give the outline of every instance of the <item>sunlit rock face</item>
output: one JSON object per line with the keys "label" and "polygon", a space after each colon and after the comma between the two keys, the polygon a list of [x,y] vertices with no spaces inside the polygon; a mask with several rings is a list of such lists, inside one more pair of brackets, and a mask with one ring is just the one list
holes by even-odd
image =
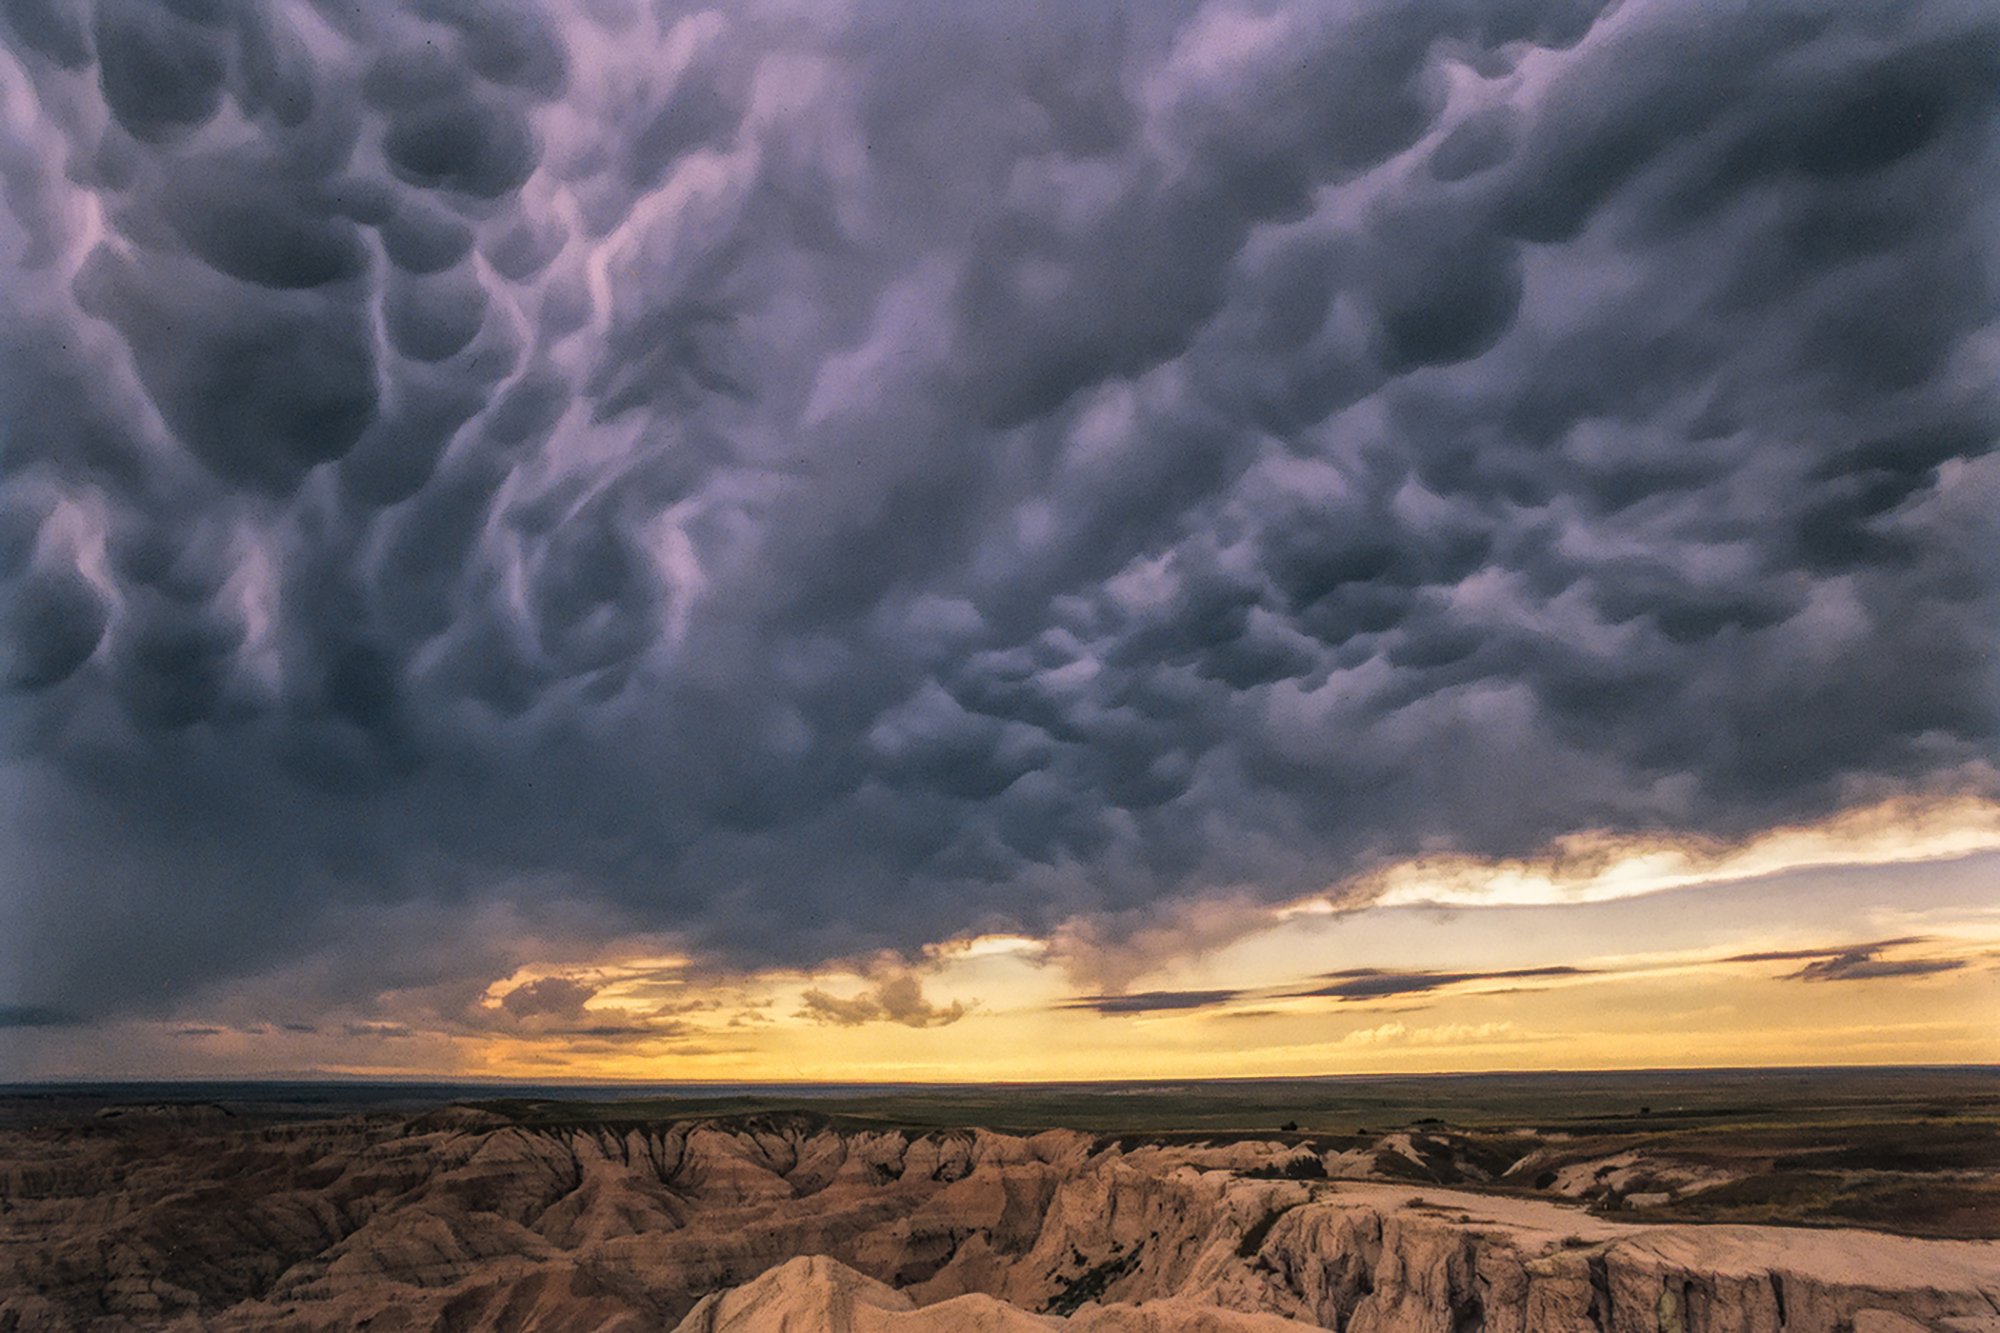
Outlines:
{"label": "sunlit rock face", "polygon": [[410,1121],[384,1116],[286,1126],[131,1113],[66,1127],[9,1132],[0,1147],[0,1328],[192,1326],[231,1329],[676,1329],[686,1333],[1056,1329],[1270,1333],[1303,1326],[1359,1333],[1852,1333],[1864,1328],[1991,1329],[2000,1306],[2000,1243],[1917,1239],[1858,1231],[1623,1223],[1548,1201],[1355,1178],[1374,1167],[1367,1154],[1322,1152],[1309,1143],[1132,1144],[1065,1131],[1022,1137],[975,1131],[841,1133],[803,1117],[529,1129],[474,1110],[451,1110]]}
{"label": "sunlit rock face", "polygon": [[1094,1305],[1069,1318],[1034,1314],[984,1295],[967,1294],[919,1307],[911,1297],[822,1255],[791,1260],[737,1289],[705,1298],[677,1328],[676,1333],[809,1333],[1046,1333],[1050,1330],[1092,1330],[1099,1333],[1282,1333],[1315,1327],[1272,1315],[1234,1311],[1183,1299],[1154,1300],[1138,1304]]}

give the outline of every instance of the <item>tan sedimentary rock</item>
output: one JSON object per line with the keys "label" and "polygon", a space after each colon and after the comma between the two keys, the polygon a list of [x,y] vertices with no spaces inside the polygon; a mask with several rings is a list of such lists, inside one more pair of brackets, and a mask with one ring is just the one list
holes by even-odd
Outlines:
{"label": "tan sedimentary rock", "polygon": [[963,1296],[921,1311],[909,1296],[821,1255],[791,1260],[739,1288],[707,1297],[679,1324],[677,1333],[897,1333],[901,1330],[936,1330],[940,1333],[1042,1333],[1060,1325],[985,1296]]}
{"label": "tan sedimentary rock", "polygon": [[[1082,1134],[838,1133],[802,1117],[534,1129],[470,1110],[417,1117],[258,1125],[223,1117],[130,1115],[53,1129],[0,1132],[0,1328],[675,1329],[823,1328],[833,1301],[855,1329],[1059,1329],[1117,1333],[1194,1329],[1247,1333],[1311,1326],[1354,1333],[1849,1333],[2000,1330],[2000,1244],[1922,1240],[1856,1231],[1615,1222],[1554,1201],[1350,1179],[1303,1178],[1298,1144],[1120,1145]],[[756,1323],[798,1303],[804,1323]],[[1350,1175],[1351,1153],[1322,1164]]]}
{"label": "tan sedimentary rock", "polygon": [[1269,1315],[1240,1313],[1179,1298],[1137,1305],[1090,1306],[1069,1318],[1033,1314],[986,1295],[961,1295],[920,1307],[911,1297],[824,1256],[794,1258],[737,1289],[705,1297],[678,1327],[675,1333],[1305,1333],[1311,1326]]}

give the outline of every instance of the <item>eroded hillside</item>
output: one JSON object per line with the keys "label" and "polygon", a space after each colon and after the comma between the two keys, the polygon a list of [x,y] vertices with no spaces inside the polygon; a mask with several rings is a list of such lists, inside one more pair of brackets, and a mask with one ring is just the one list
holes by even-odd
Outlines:
{"label": "eroded hillside", "polygon": [[[620,1329],[899,1328],[1277,1329],[1284,1323],[1361,1333],[1395,1330],[1662,1333],[1893,1329],[2000,1329],[2000,1244],[1850,1231],[1652,1223],[1596,1214],[1507,1183],[1525,1173],[1600,1186],[1633,1164],[1577,1163],[1564,1145],[1482,1158],[1449,1135],[1389,1135],[1365,1148],[1290,1138],[1156,1143],[1067,1132],[841,1130],[804,1115],[539,1126],[472,1109],[288,1123],[177,1109],[134,1109],[0,1135],[0,1327],[399,1329]],[[1488,1187],[1478,1191],[1382,1177],[1419,1169]]]}

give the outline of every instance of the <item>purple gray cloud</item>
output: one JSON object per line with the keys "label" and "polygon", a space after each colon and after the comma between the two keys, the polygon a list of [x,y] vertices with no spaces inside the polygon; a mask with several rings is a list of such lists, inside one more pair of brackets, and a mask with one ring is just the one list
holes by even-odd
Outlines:
{"label": "purple gray cloud", "polygon": [[32,0],[0,17],[0,624],[7,885],[0,906],[0,1006],[14,1018],[159,1010],[196,989],[306,959],[330,999],[494,963],[481,939],[397,940],[394,922],[514,919],[677,934],[718,957],[799,963],[983,929],[1031,930],[1222,887],[1291,896],[1410,850],[1516,854],[1580,826],[1737,835],[1892,793],[1992,784],[1995,712],[1995,175],[2000,13],[1951,0],[1836,6],[1483,0],[1048,7],[752,4],[707,11],[627,0]]}
{"label": "purple gray cloud", "polygon": [[1729,963],[1793,961],[1804,963],[1799,970],[1784,975],[1785,979],[1815,982],[1868,980],[1930,975],[1964,968],[1970,960],[1958,957],[1884,958],[1883,953],[1907,946],[1930,943],[1929,937],[1903,937],[1823,948],[1770,951],[1736,955],[1722,961]]}
{"label": "purple gray cloud", "polygon": [[1884,959],[1867,950],[1854,950],[1810,962],[1793,975],[1795,979],[1818,982],[1867,980],[1928,975],[1961,969],[1966,965],[1963,959]]}
{"label": "purple gray cloud", "polygon": [[1503,980],[1541,980],[1592,975],[1592,970],[1569,965],[1543,966],[1479,972],[1398,971],[1373,968],[1348,969],[1326,975],[1323,985],[1295,993],[1297,997],[1326,997],[1349,1001],[1361,1001],[1425,993],[1462,984]]}
{"label": "purple gray cloud", "polygon": [[1062,1008],[1091,1011],[1104,1015],[1122,1015],[1209,1008],[1229,1003],[1240,995],[1241,991],[1225,989],[1150,991],[1130,993],[1076,996],[1064,1002]]}

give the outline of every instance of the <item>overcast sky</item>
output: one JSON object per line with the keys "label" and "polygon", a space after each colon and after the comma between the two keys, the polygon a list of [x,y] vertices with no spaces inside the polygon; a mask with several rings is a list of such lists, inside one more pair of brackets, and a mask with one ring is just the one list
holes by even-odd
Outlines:
{"label": "overcast sky", "polygon": [[[1089,939],[1114,952],[1168,922],[1246,918],[1417,857],[1516,858],[1577,832],[1732,843],[1866,808],[1994,798],[2000,631],[2000,8],[1981,2],[1390,0],[1096,4],[739,3],[712,10],[638,0],[25,0],[0,19],[0,1025],[40,1032],[175,1018],[278,979],[295,1011],[360,1009],[399,989],[486,986],[544,952],[646,938],[717,973],[795,972],[977,936]],[[863,967],[874,988],[801,1013],[922,1028],[951,1010]],[[1872,976],[1914,947],[1827,924],[1831,944],[1888,945],[1849,964]],[[1143,972],[1080,968],[1075,1004],[1129,993]],[[525,1023],[584,1003],[553,989],[504,1012]]]}

